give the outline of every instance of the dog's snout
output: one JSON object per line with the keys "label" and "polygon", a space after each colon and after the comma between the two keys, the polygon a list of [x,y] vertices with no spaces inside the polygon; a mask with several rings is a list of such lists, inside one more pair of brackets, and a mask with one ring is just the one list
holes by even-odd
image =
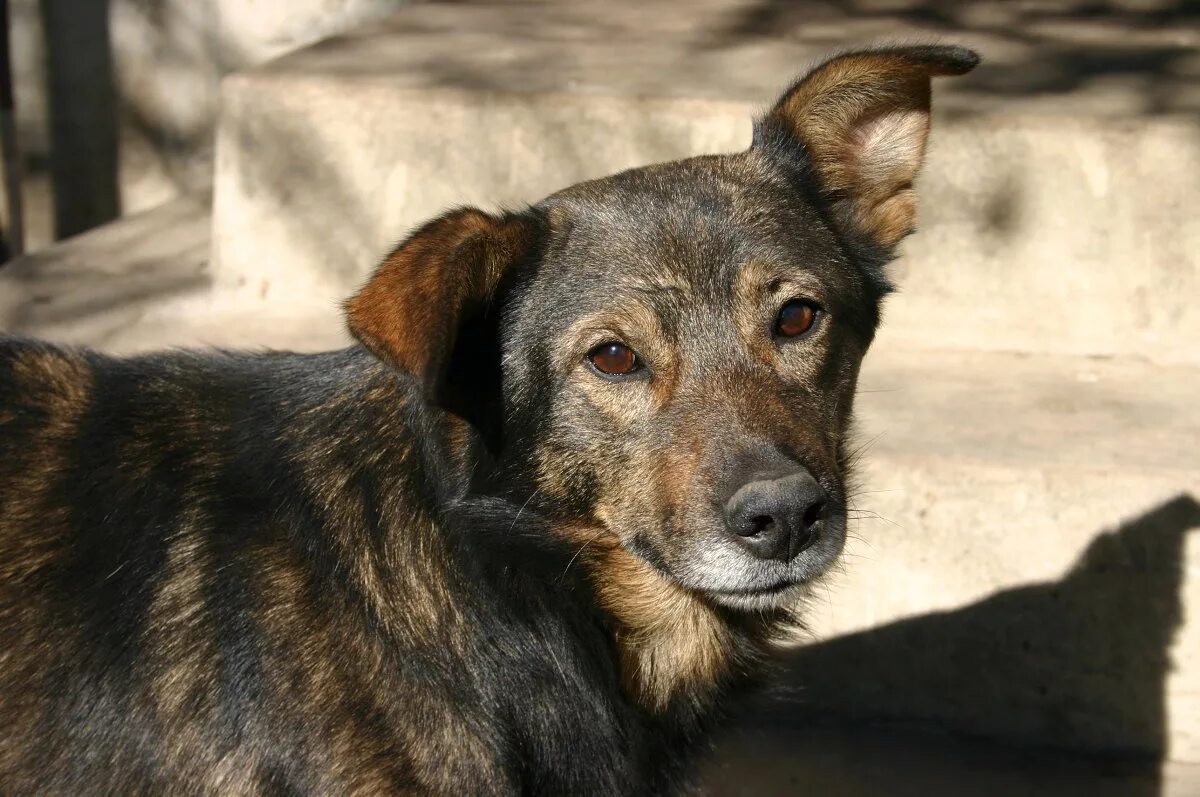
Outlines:
{"label": "dog's snout", "polygon": [[740,487],[726,503],[724,513],[727,527],[733,537],[758,558],[788,562],[817,539],[828,501],[827,493],[808,472],[801,472],[778,478],[751,481]]}

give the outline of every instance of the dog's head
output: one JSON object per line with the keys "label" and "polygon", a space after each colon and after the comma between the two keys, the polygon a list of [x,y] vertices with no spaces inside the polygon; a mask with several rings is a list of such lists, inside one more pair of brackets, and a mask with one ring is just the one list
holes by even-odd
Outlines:
{"label": "dog's head", "polygon": [[741,154],[699,157],[630,171],[563,190],[524,213],[496,217],[473,209],[456,210],[424,226],[396,250],[347,306],[351,331],[378,357],[420,378],[430,399],[475,422],[491,442],[510,484],[520,484],[542,510],[567,522],[592,526],[684,587],[729,607],[750,609],[777,606],[793,587],[819,575],[842,551],[846,520],[846,440],[859,364],[873,337],[888,284],[883,267],[915,222],[914,178],[921,164],[929,125],[931,76],[963,74],[978,62],[974,52],[952,47],[908,47],[845,54],[828,61],[792,86],[756,126],[753,145]]}

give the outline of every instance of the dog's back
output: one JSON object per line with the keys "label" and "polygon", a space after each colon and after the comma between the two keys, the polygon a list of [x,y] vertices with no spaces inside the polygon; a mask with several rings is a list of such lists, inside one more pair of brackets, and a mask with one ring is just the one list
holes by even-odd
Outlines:
{"label": "dog's back", "polygon": [[[588,706],[587,682],[605,678],[595,662],[577,661],[581,630],[564,628],[561,604],[547,612],[543,592],[500,561],[490,558],[485,534],[459,535],[447,514],[463,484],[452,457],[437,447],[446,436],[400,376],[357,350],[317,355],[172,354],[125,360],[8,339],[0,344],[0,639],[0,718],[7,736],[0,748],[0,780],[11,793],[160,793],[204,788],[220,793],[268,791],[485,793],[517,789],[521,773],[506,766],[566,742],[567,726],[592,710],[597,734],[610,734],[615,719],[603,704]],[[525,749],[511,749],[512,698],[541,691],[549,699],[531,713],[548,729],[565,726]],[[486,507],[472,518],[477,531],[488,522]],[[603,745],[592,744],[590,756],[603,760]],[[503,592],[487,581],[506,577]]]}

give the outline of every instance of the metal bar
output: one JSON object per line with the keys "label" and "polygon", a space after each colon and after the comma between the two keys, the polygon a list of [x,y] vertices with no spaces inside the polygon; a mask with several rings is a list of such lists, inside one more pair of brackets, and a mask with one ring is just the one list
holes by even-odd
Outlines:
{"label": "metal bar", "polygon": [[22,196],[23,165],[21,159],[16,126],[10,41],[10,12],[8,0],[0,0],[0,156],[3,160],[5,197],[8,211],[8,225],[3,243],[6,250],[0,258],[0,264],[24,253],[24,218]]}

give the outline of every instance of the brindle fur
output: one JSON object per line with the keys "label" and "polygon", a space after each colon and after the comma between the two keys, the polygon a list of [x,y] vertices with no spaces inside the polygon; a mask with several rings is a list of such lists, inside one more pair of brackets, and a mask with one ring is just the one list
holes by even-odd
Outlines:
{"label": "brindle fur", "polygon": [[[8,338],[0,343],[0,791],[14,794],[659,794],[679,785],[688,757],[734,696],[757,680],[772,643],[796,621],[795,604],[841,551],[848,465],[846,447],[858,364],[871,342],[888,285],[882,266],[912,222],[911,181],[924,145],[930,76],[970,70],[976,56],[957,48],[904,48],[840,56],[794,86],[759,124],[750,150],[639,169],[570,188],[523,212],[497,217],[466,208],[427,224],[394,252],[346,309],[362,346],[325,354],[168,353],[125,359]],[[818,543],[789,563],[745,564],[727,547],[716,508],[748,475],[784,461],[810,470],[838,509]],[[634,347],[648,367],[636,378],[613,382],[587,369],[584,354],[614,336]],[[782,344],[769,333],[779,304],[800,294],[820,302],[826,318],[807,338]]]}

